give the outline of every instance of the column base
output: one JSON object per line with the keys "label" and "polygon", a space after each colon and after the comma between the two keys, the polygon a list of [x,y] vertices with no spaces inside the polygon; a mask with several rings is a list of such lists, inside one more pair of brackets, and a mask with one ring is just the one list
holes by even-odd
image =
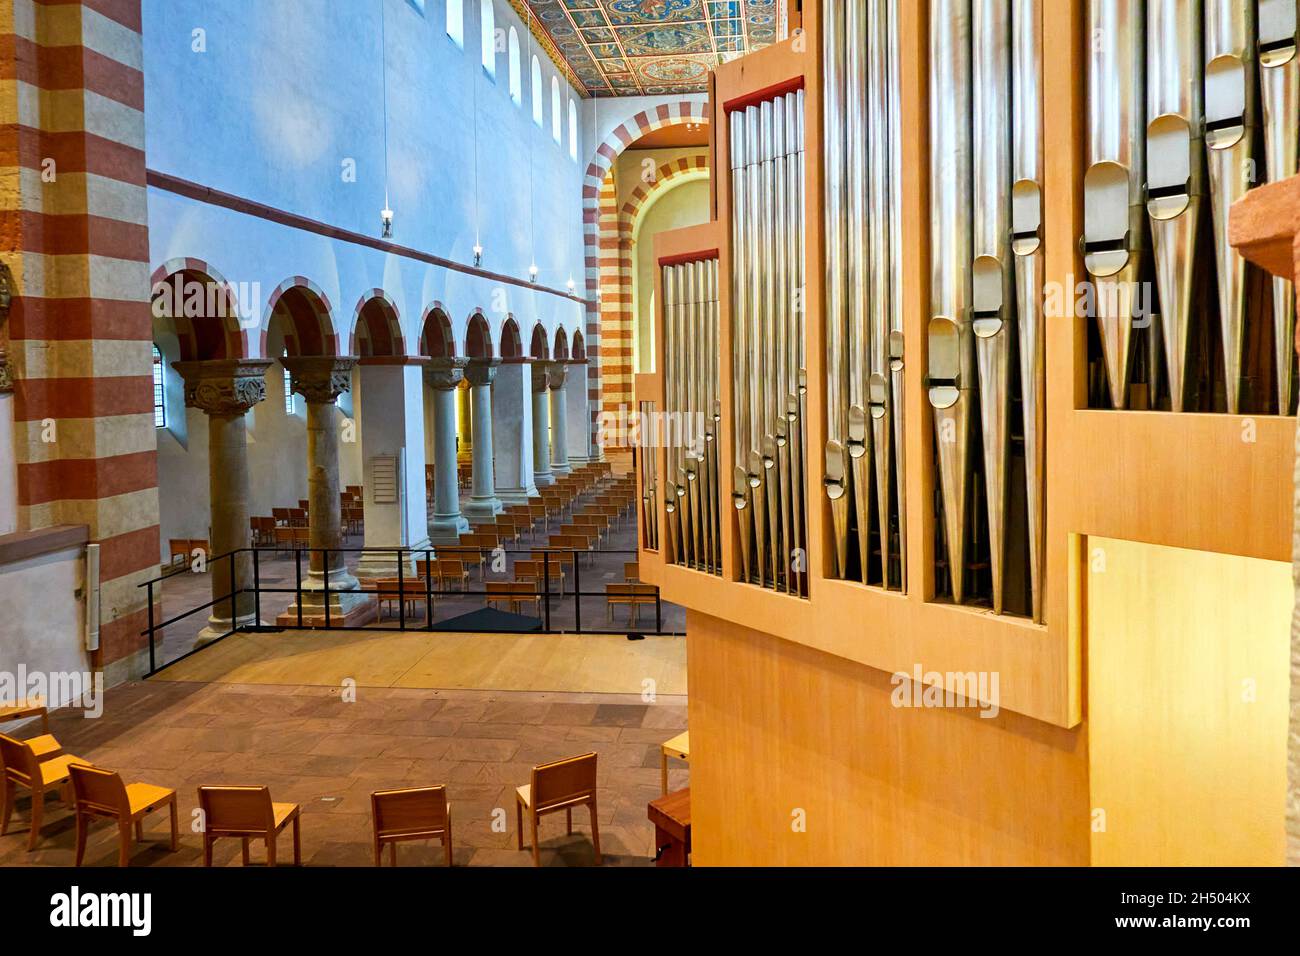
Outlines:
{"label": "column base", "polygon": [[459,542],[459,536],[470,531],[469,521],[460,513],[452,515],[435,515],[429,526],[429,538],[434,545],[441,544],[454,544]]}
{"label": "column base", "polygon": [[[359,581],[370,581],[378,579],[398,577],[398,552],[379,549],[374,551],[363,552],[357,566],[356,577]],[[408,551],[403,556],[402,576],[412,579],[417,576],[415,561],[416,556]]]}
{"label": "column base", "polygon": [[504,510],[502,502],[496,495],[483,498],[473,497],[463,505],[463,511],[466,516],[491,518],[500,513]]}
{"label": "column base", "polygon": [[558,477],[566,476],[571,473],[571,467],[568,461],[562,463],[552,462],[551,467],[552,474]]}
{"label": "column base", "polygon": [[555,484],[556,479],[553,473],[549,472],[537,472],[534,476],[534,481],[537,488],[547,487]]}
{"label": "column base", "polygon": [[536,487],[524,489],[498,489],[497,494],[504,506],[531,504],[530,499],[537,498],[538,494]]}
{"label": "column base", "polygon": [[[378,602],[375,596],[359,591],[359,581],[343,567],[329,572],[329,627],[346,627],[363,625],[375,619],[378,613]],[[323,628],[327,626],[325,604],[325,576],[313,570],[303,584],[301,603],[302,625],[309,628]],[[278,626],[297,626],[300,605],[295,602],[275,619]]]}
{"label": "column base", "polygon": [[195,639],[195,647],[204,646],[226,636],[233,630],[261,625],[255,614],[249,613],[238,617],[232,626],[231,619],[209,616],[208,625],[198,632]]}

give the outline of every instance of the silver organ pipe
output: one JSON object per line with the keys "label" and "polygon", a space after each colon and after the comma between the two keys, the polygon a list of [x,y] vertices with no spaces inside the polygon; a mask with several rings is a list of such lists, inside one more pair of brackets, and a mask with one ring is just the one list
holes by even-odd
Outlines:
{"label": "silver organ pipe", "polygon": [[1025,454],[1026,504],[1032,618],[1042,623],[1045,579],[1045,476],[1046,458],[1045,384],[1043,210],[1043,150],[1041,116],[1042,37],[1039,0],[1014,0],[1012,11],[1012,124],[1011,246],[1014,259],[1018,341]]}
{"label": "silver organ pipe", "polygon": [[930,11],[930,123],[931,281],[927,391],[932,410],[939,467],[938,482],[943,508],[943,529],[952,595],[957,604],[963,602],[966,564],[972,409],[975,381],[971,318],[971,113],[970,0],[935,0]]}
{"label": "silver organ pipe", "polygon": [[[1297,0],[1258,0],[1258,45],[1261,113],[1264,130],[1265,170],[1268,181],[1275,182],[1296,175],[1300,141],[1300,53],[1297,49],[1300,31],[1297,21]],[[1293,363],[1294,356],[1296,295],[1292,282],[1274,276],[1271,283],[1274,351],[1277,391],[1277,413],[1283,415],[1289,414],[1295,403]]]}
{"label": "silver organ pipe", "polygon": [[669,561],[714,574],[721,574],[721,545],[717,530],[719,511],[717,478],[719,462],[715,410],[718,404],[718,347],[717,259],[704,259],[662,266],[664,345],[665,436],[670,487],[664,492],[669,529]]}
{"label": "silver organ pipe", "polygon": [[1010,0],[974,0],[972,14],[972,111],[973,199],[972,322],[977,357],[993,610],[1003,612],[1005,550],[1008,509],[1011,397],[1010,390],[1013,284],[1010,244],[1011,138],[1010,131]]}
{"label": "silver organ pipe", "polygon": [[1088,15],[1089,54],[1088,63],[1087,169],[1084,180],[1084,263],[1094,285],[1094,303],[1111,403],[1114,408],[1127,407],[1135,306],[1145,251],[1142,195],[1145,178],[1145,126],[1143,114],[1146,52],[1144,0],[1090,0]]}
{"label": "silver organ pipe", "polygon": [[807,593],[803,571],[805,435],[801,395],[804,320],[802,312],[803,250],[803,93],[796,90],[732,111],[729,118],[732,176],[733,387],[736,440],[731,451],[734,473],[733,510],[739,524],[741,580],[796,594]]}
{"label": "silver organ pipe", "polygon": [[1246,262],[1228,241],[1229,207],[1251,187],[1253,176],[1253,133],[1256,121],[1256,86],[1254,53],[1255,5],[1251,0],[1205,0],[1204,87],[1205,130],[1218,285],[1221,335],[1224,362],[1226,406],[1229,414],[1240,412],[1242,365],[1245,342],[1246,288]]}

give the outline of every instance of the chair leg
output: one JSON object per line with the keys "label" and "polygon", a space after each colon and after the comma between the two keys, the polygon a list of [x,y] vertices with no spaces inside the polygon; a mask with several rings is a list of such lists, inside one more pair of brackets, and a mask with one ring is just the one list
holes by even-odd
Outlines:
{"label": "chair leg", "polygon": [[76,813],[76,853],[74,865],[79,867],[83,862],[87,839],[88,819],[86,815],[81,813]]}
{"label": "chair leg", "polygon": [[4,835],[7,831],[16,797],[14,782],[6,777],[0,790],[0,835]]}
{"label": "chair leg", "polygon": [[124,820],[119,823],[119,859],[118,863],[119,867],[129,867],[131,839],[131,832],[132,828],[129,820]]}
{"label": "chair leg", "polygon": [[170,805],[171,843],[171,851],[176,852],[179,847],[179,838],[178,815],[177,800],[173,795]]}
{"label": "chair leg", "polygon": [[143,817],[135,821],[135,833],[137,842],[144,842]]}
{"label": "chair leg", "polygon": [[242,838],[242,862],[244,866],[248,866],[250,862],[249,839],[247,838]]}
{"label": "chair leg", "polygon": [[390,866],[397,867],[397,844],[395,840],[389,844],[390,856]]}
{"label": "chair leg", "polygon": [[378,837],[376,835],[373,846],[375,859],[375,867],[382,867],[382,845]]}
{"label": "chair leg", "polygon": [[295,866],[301,866],[300,816],[295,816],[293,823],[294,861]]}
{"label": "chair leg", "polygon": [[539,821],[539,816],[535,810],[531,810],[532,852],[534,867],[540,867],[540,855],[538,829]]}
{"label": "chair leg", "polygon": [[572,827],[572,808],[566,808],[566,835],[572,835],[573,830]]}
{"label": "chair leg", "polygon": [[453,849],[452,832],[449,823],[445,834],[443,842],[445,853],[445,865],[450,868],[453,864]]}
{"label": "chair leg", "polygon": [[592,839],[595,852],[595,862],[597,866],[602,865],[603,860],[600,847],[600,843],[599,828],[597,818],[597,804],[594,796],[589,805],[590,816],[592,832]]}
{"label": "chair leg", "polygon": [[28,851],[31,852],[35,850],[38,843],[43,820],[44,798],[45,794],[43,789],[35,788],[32,791],[31,826],[28,844]]}
{"label": "chair leg", "polygon": [[522,851],[524,849],[523,836],[523,804],[517,797],[516,804],[516,811],[517,824],[516,828],[517,836],[517,848]]}
{"label": "chair leg", "polygon": [[203,840],[203,867],[212,867],[212,849],[213,839],[205,833]]}
{"label": "chair leg", "polygon": [[273,869],[276,865],[276,854],[277,834],[271,832],[266,839],[267,867]]}

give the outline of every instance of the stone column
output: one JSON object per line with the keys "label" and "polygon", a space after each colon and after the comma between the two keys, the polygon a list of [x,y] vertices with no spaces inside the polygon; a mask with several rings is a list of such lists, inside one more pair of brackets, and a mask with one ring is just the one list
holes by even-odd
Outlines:
{"label": "stone column", "polygon": [[547,369],[547,384],[550,391],[550,417],[551,421],[550,450],[552,471],[557,477],[569,474],[571,470],[568,457],[567,416],[566,386],[568,366],[565,362],[551,362]]}
{"label": "stone column", "polygon": [[466,515],[491,519],[504,508],[495,491],[494,462],[494,441],[492,411],[493,384],[500,363],[499,359],[471,360],[465,373],[470,386],[472,446],[472,485],[471,500],[465,507]]}
{"label": "stone column", "polygon": [[571,464],[580,465],[592,461],[590,405],[588,398],[588,365],[585,359],[571,361],[568,367],[568,378],[565,389],[567,403],[568,457]]}
{"label": "stone column", "polygon": [[548,399],[547,370],[551,363],[543,361],[534,361],[531,366],[532,408],[533,425],[532,437],[534,481],[538,488],[549,486],[556,482],[551,469],[549,446],[550,419]]}
{"label": "stone column", "polygon": [[[356,574],[361,579],[389,578],[398,576],[397,553],[383,549],[398,547],[417,549],[429,547],[425,484],[425,424],[422,368],[428,360],[422,357],[378,357],[360,359],[360,397],[357,408],[363,467],[364,521],[364,547],[374,550],[361,555]],[[396,494],[379,489],[375,478],[377,466],[387,467],[384,459],[397,459]],[[403,574],[414,578],[416,572],[413,555],[407,554]]]}
{"label": "stone column", "polygon": [[441,358],[431,360],[425,368],[425,380],[432,390],[434,401],[434,514],[429,529],[430,539],[436,543],[455,543],[461,534],[469,530],[469,523],[460,510],[457,476],[457,457],[456,446],[457,424],[456,392],[462,381],[468,360],[463,358]]}
{"label": "stone column", "polygon": [[526,360],[507,360],[498,369],[492,391],[491,413],[492,417],[495,491],[498,497],[506,504],[523,504],[538,494],[533,473],[533,429],[531,387],[531,364]]}
{"label": "stone column", "polygon": [[[178,362],[172,365],[185,381],[185,404],[208,415],[210,520],[209,559],[251,547],[249,496],[250,484],[247,455],[246,412],[266,397],[265,372],[272,362],[263,358]],[[213,600],[218,601],[211,610],[208,626],[197,635],[200,644],[223,636],[234,628],[256,624],[253,593],[237,593],[233,603],[227,598],[234,590],[247,590],[253,586],[252,555],[246,552],[237,556],[233,563],[226,558],[209,562]]]}
{"label": "stone column", "polygon": [[472,463],[473,438],[472,405],[470,389],[467,383],[462,383],[456,393],[457,417],[457,461],[463,463]]}
{"label": "stone column", "polygon": [[[282,358],[282,363],[291,374],[291,389],[304,397],[307,406],[309,534],[310,557],[307,576],[304,580],[303,613],[313,626],[324,625],[326,585],[330,593],[330,624],[346,625],[362,623],[374,613],[376,602],[372,596],[360,593],[358,580],[347,570],[343,546],[339,474],[340,414],[336,404],[337,397],[350,388],[352,372],[358,362],[354,357],[307,356]],[[296,621],[298,607],[296,602],[278,619],[282,624]]]}

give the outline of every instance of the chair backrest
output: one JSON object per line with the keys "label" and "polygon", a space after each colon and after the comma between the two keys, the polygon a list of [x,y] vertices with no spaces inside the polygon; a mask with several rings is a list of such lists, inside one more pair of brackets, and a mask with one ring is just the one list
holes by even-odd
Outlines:
{"label": "chair backrest", "polygon": [[285,507],[272,507],[272,513],[273,519],[278,522],[283,521],[288,521],[290,518],[290,509]]}
{"label": "chair backrest", "polygon": [[130,805],[125,786],[118,773],[87,765],[74,763],[68,766],[74,793],[76,809],[80,812],[88,812],[101,815],[130,816]]}
{"label": "chair backrest", "polygon": [[597,785],[597,754],[593,752],[533,767],[531,781],[531,796],[534,809],[543,810],[552,805],[570,802],[594,793]]}
{"label": "chair backrest", "polygon": [[500,600],[510,597],[513,593],[512,582],[496,582],[488,581],[485,587],[486,597],[487,601]]}
{"label": "chair backrest", "polygon": [[375,833],[380,836],[396,836],[445,829],[448,821],[448,810],[445,786],[377,791],[372,793],[372,814]]}
{"label": "chair backrest", "polygon": [[272,803],[268,787],[247,786],[199,786],[198,791],[199,803],[203,812],[206,832],[210,834],[226,833],[261,833],[270,831],[274,824]]}
{"label": "chair backrest", "polygon": [[458,557],[452,558],[437,558],[438,572],[440,576],[462,578],[465,573],[465,563],[463,559]]}
{"label": "chair backrest", "polygon": [[170,556],[183,555],[189,556],[189,539],[169,539],[169,552]]}
{"label": "chair backrest", "polygon": [[626,581],[631,582],[639,582],[639,562],[625,562],[624,567],[624,576]]}
{"label": "chair backrest", "polygon": [[28,785],[37,776],[38,762],[29,744],[4,734],[0,734],[0,766],[3,770],[3,776],[13,779]]}
{"label": "chair backrest", "polygon": [[526,560],[521,559],[516,561],[514,565],[514,573],[516,578],[520,580],[534,580],[542,576],[543,572],[541,560],[528,559]]}

